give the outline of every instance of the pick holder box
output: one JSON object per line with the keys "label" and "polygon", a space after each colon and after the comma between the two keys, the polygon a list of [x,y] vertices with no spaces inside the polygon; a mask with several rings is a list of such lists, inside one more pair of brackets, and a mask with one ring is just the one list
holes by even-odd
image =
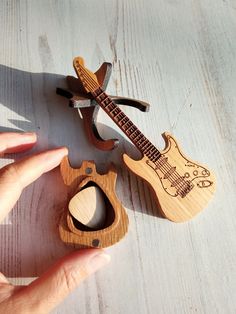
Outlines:
{"label": "pick holder box", "polygon": [[[128,217],[123,206],[117,196],[115,190],[117,171],[114,165],[110,164],[108,172],[102,175],[97,173],[94,161],[83,161],[81,167],[77,169],[71,167],[67,157],[63,159],[60,169],[62,177],[68,188],[68,195],[67,204],[63,212],[59,225],[59,230],[60,236],[63,242],[81,247],[95,247],[103,248],[114,244],[124,237],[128,229]],[[78,109],[83,119],[84,127],[87,136],[90,142],[97,148],[101,150],[108,151],[114,149],[119,143],[118,139],[111,139],[105,140],[100,136],[96,126],[96,121],[99,105],[84,92],[82,85],[79,79],[71,76],[67,76],[67,82],[69,89],[57,88],[56,93],[69,99],[69,106]],[[78,193],[91,186],[98,188],[104,197],[105,209],[105,219],[103,225],[98,228],[90,228],[83,224],[73,217],[69,211],[68,206],[71,199]],[[123,97],[111,96],[112,100],[117,104],[121,104],[135,107],[144,112],[149,111],[149,104],[138,100]],[[103,63],[101,67],[95,73],[100,86],[105,90],[111,75],[112,67],[111,63]]]}
{"label": "pick holder box", "polygon": [[67,158],[64,158],[61,164],[61,172],[64,182],[67,186],[69,199],[77,193],[91,186],[96,186],[102,191],[106,207],[105,212],[105,220],[103,226],[98,230],[89,228],[83,225],[72,216],[66,207],[59,226],[60,237],[65,243],[78,245],[82,247],[106,247],[112,245],[120,240],[125,234],[128,228],[128,217],[123,206],[122,205],[116,194],[115,189],[117,174],[116,170],[113,164],[110,165],[107,173],[102,175],[97,173],[95,163],[92,161],[84,161],[79,169],[75,169],[70,166]]}

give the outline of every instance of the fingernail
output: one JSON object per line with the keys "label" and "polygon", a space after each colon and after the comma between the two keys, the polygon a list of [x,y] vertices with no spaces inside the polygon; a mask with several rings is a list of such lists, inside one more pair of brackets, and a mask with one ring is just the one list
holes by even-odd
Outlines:
{"label": "fingernail", "polygon": [[96,255],[90,259],[87,265],[89,269],[89,273],[90,271],[91,273],[99,269],[109,263],[111,258],[110,257],[109,255],[102,252]]}
{"label": "fingernail", "polygon": [[61,148],[54,149],[52,155],[52,151],[48,153],[50,154],[48,155],[46,155],[45,158],[47,161],[47,165],[45,171],[49,171],[54,168],[59,164],[64,156],[68,155],[68,149],[65,147],[59,147]]}
{"label": "fingernail", "polygon": [[34,132],[24,132],[20,134],[30,136],[34,136],[37,134]]}
{"label": "fingernail", "polygon": [[54,149],[54,150],[58,152],[58,155],[64,156],[68,155],[68,151],[67,147],[61,147]]}
{"label": "fingernail", "polygon": [[24,132],[26,133],[22,133],[20,134],[24,137],[24,141],[27,140],[29,140],[31,143],[33,138],[35,141],[37,138],[37,137],[36,133],[32,132]]}
{"label": "fingernail", "polygon": [[53,159],[53,163],[58,162],[60,162],[64,156],[68,155],[68,149],[65,147],[61,147],[57,149],[54,149]]}

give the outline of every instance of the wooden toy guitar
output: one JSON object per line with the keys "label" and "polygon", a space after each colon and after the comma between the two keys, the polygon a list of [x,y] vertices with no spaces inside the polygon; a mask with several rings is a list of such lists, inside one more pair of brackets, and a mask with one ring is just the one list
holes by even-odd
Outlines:
{"label": "wooden toy guitar", "polygon": [[165,217],[175,222],[182,222],[190,219],[202,210],[211,198],[215,190],[215,177],[207,168],[195,162],[188,159],[181,151],[175,139],[168,133],[164,133],[164,138],[166,142],[166,149],[160,152],[141,132],[101,88],[94,73],[85,68],[83,59],[80,57],[76,57],[73,62],[74,68],[83,85],[86,92],[91,94],[96,101],[125,134],[143,155],[142,159],[138,161],[131,159],[128,155],[124,154],[123,158],[126,165],[131,171],[146,181],[152,188],[154,192],[158,206]]}

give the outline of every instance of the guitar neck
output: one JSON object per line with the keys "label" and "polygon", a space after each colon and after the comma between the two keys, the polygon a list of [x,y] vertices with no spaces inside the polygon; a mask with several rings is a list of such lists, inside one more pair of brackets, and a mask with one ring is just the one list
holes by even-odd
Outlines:
{"label": "guitar neck", "polygon": [[157,149],[142,133],[132,122],[125,114],[100,87],[91,93],[96,101],[102,108],[125,134],[143,155],[146,155],[150,160],[155,161],[160,158],[161,154]]}

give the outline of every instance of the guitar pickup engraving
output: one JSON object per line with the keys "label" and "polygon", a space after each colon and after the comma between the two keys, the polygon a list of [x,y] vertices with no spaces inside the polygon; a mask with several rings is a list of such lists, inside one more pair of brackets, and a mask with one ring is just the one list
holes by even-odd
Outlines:
{"label": "guitar pickup engraving", "polygon": [[[168,158],[163,155],[156,161],[157,162],[151,163],[148,159],[146,162],[159,176],[160,179],[162,183],[162,185],[165,191],[172,196],[175,197],[179,194],[181,198],[183,198],[193,189],[194,185],[191,180],[186,180],[185,174],[184,176],[180,176],[176,170],[176,167],[171,167],[169,163],[168,162]],[[167,185],[161,180],[165,179],[169,181],[170,183],[170,187],[175,189],[176,193],[175,191],[173,195],[173,190],[169,189]],[[158,170],[162,172],[163,173],[163,177],[158,174]],[[173,179],[176,178],[178,179]]]}
{"label": "guitar pickup engraving", "polygon": [[156,169],[161,169],[165,164],[166,162],[167,164],[168,158],[164,156],[160,157],[155,163],[156,167]]}
{"label": "guitar pickup engraving", "polygon": [[181,197],[182,198],[183,198],[192,190],[194,186],[192,182],[191,181],[187,181],[186,183],[185,181],[185,184],[177,190],[177,192]]}
{"label": "guitar pickup engraving", "polygon": [[179,185],[183,185],[181,184],[185,183],[184,177],[179,177],[173,182],[172,182],[171,186],[173,187],[177,187]]}
{"label": "guitar pickup engraving", "polygon": [[170,177],[176,170],[176,167],[171,167],[170,170],[167,171],[164,175],[164,179],[166,179]]}

